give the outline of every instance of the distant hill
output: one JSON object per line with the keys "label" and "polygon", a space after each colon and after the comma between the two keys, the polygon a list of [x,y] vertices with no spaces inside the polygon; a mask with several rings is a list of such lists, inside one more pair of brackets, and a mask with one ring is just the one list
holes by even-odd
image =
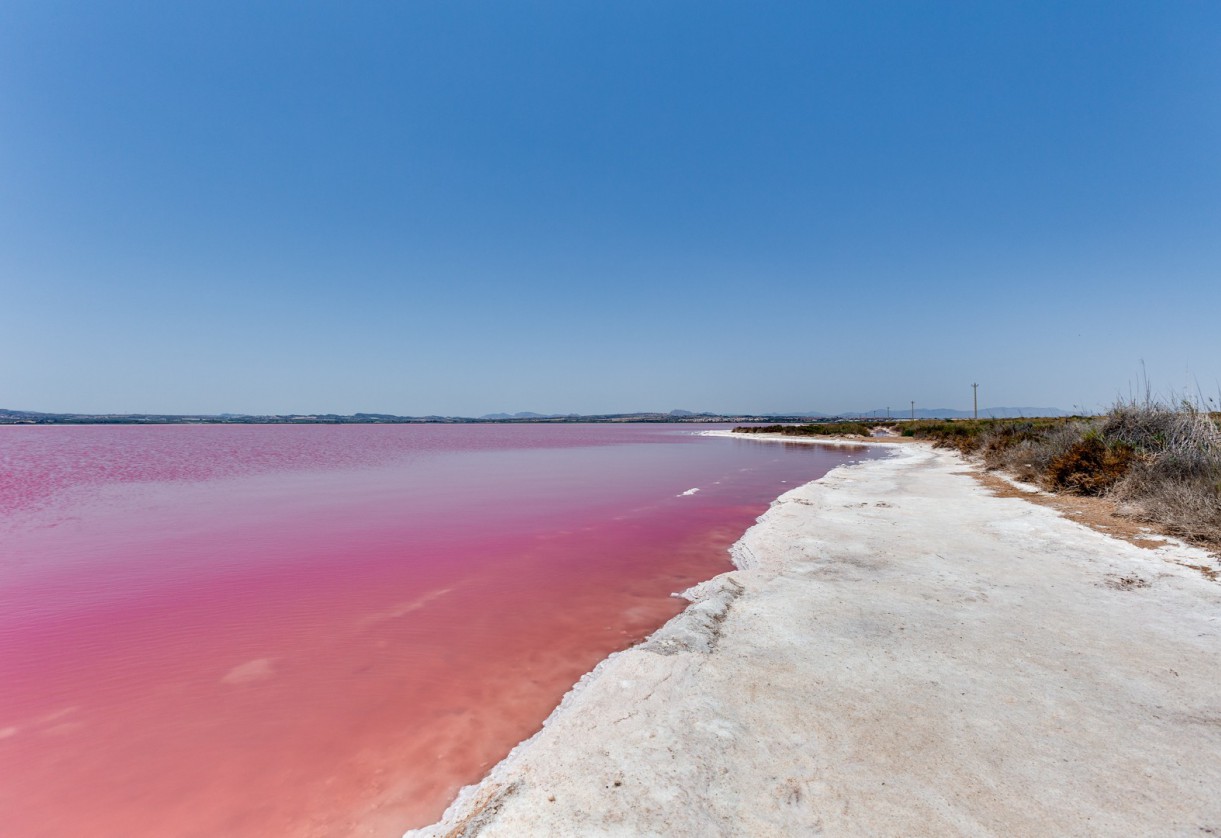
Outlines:
{"label": "distant hill", "polygon": [[495,413],[483,415],[477,418],[484,420],[508,420],[515,419],[519,420],[528,419],[535,419],[558,418],[562,414],[542,414],[531,412],[519,412],[514,414],[502,413]]}

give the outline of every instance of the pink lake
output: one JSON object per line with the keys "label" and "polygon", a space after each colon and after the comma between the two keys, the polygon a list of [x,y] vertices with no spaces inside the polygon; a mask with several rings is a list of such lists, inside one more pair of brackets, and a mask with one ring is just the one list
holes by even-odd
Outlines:
{"label": "pink lake", "polygon": [[670,594],[730,568],[726,550],[777,495],[844,462],[869,456],[866,450],[702,437],[693,425],[314,425],[306,426],[118,426],[0,427],[0,827],[13,836],[393,836],[436,819],[461,786],[477,780],[518,742],[532,735],[571,685],[606,655],[637,642],[683,608]]}

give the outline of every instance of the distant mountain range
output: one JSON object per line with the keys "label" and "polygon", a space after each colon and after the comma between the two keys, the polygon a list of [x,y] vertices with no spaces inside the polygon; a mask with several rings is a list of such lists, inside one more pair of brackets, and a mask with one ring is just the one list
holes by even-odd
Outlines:
{"label": "distant mountain range", "polygon": [[[885,419],[889,415],[886,408],[867,411],[833,414],[811,411],[789,413],[731,414],[687,411],[649,412],[585,415],[578,414],[494,413],[476,417],[440,416],[401,416],[381,413],[252,415],[227,413],[221,414],[109,414],[53,413],[0,409],[0,424],[345,424],[502,423],[659,422],[707,423],[788,422],[853,418]],[[979,409],[980,418],[1003,418],[1071,415],[1057,408],[998,407]],[[973,412],[946,408],[916,409],[914,418],[970,418]],[[897,420],[911,417],[911,411],[890,409],[890,418]]]}

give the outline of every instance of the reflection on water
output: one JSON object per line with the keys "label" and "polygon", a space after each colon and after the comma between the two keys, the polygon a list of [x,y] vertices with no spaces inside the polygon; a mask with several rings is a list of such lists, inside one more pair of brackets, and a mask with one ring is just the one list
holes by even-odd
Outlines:
{"label": "reflection on water", "polygon": [[640,640],[681,608],[671,593],[728,568],[726,549],[777,494],[863,452],[698,437],[689,426],[464,425],[404,426],[0,427],[0,819],[6,834],[54,836],[393,835],[436,818],[454,795],[535,730],[571,684],[605,655]]}

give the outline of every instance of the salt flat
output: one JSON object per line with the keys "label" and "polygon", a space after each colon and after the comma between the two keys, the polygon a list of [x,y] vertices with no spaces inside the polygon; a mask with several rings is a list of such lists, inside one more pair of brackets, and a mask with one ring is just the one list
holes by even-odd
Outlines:
{"label": "salt flat", "polygon": [[782,496],[734,548],[739,568],[688,591],[695,603],[642,644],[608,659],[578,684],[535,737],[521,745],[479,785],[467,788],[440,824],[408,835],[1221,835],[1221,585],[1178,563],[1217,566],[1214,557],[1180,544],[1147,550],[1092,530],[1020,498],[993,497],[957,455],[917,444],[896,446],[894,456],[845,467]]}

